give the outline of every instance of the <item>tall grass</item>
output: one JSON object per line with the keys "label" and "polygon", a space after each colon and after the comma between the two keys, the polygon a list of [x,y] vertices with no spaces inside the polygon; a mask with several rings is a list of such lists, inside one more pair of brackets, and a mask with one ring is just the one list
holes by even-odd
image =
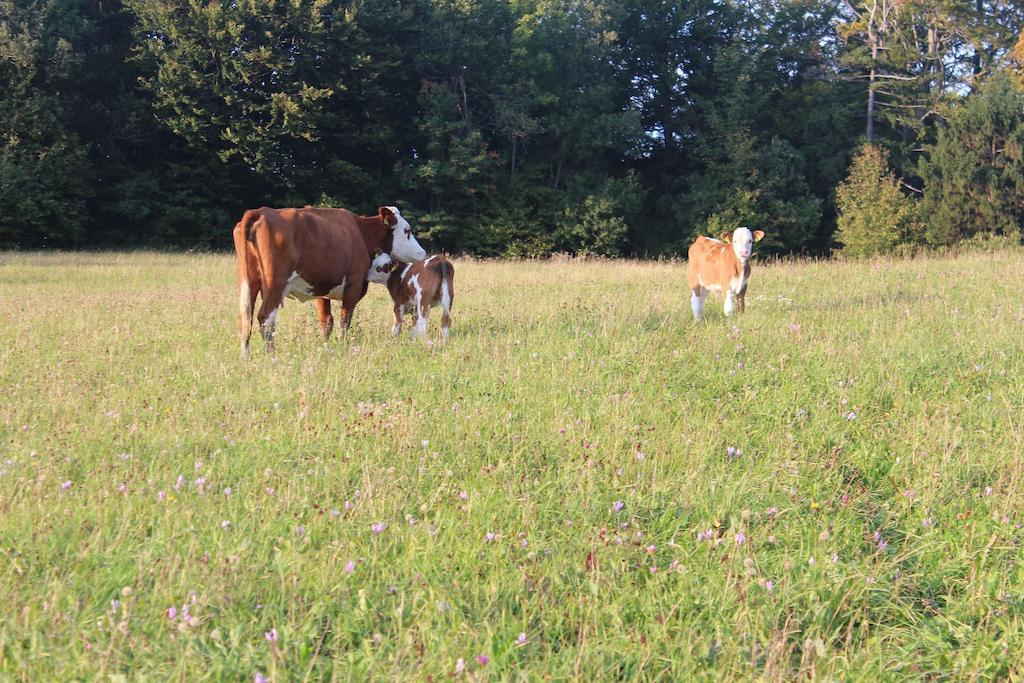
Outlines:
{"label": "tall grass", "polygon": [[1021,558],[1024,373],[1024,261],[1012,254],[873,263],[810,262],[754,266],[745,315],[726,320],[713,297],[704,323],[692,322],[684,265],[624,262],[457,263],[453,334],[445,346],[433,319],[430,344],[389,337],[390,303],[379,286],[359,306],[348,339],[321,344],[312,307],[289,301],[278,320],[278,359],[268,360],[257,337],[249,363],[239,360],[233,261],[228,255],[0,255],[0,593],[0,678],[17,680],[357,680],[526,679],[967,678],[1024,676],[1024,569]]}

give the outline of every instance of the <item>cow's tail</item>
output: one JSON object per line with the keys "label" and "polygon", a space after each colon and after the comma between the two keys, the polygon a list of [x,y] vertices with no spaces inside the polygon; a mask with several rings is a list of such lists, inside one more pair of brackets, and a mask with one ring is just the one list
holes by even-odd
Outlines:
{"label": "cow's tail", "polygon": [[446,259],[442,260],[432,268],[438,274],[440,281],[440,301],[442,308],[446,311],[450,311],[452,307],[454,292],[453,288],[454,276],[454,269],[451,263]]}
{"label": "cow's tail", "polygon": [[249,349],[249,339],[251,335],[253,312],[257,293],[259,289],[259,280],[258,273],[249,273],[248,243],[253,240],[253,234],[254,226],[260,217],[260,213],[255,210],[247,210],[240,221],[235,225],[232,236],[236,254],[236,261],[238,280],[239,305],[238,314],[238,327],[241,340],[241,354],[247,358]]}
{"label": "cow's tail", "polygon": [[440,280],[440,302],[442,309],[442,333],[444,338],[447,339],[449,335],[451,322],[451,313],[454,297],[454,267],[445,257],[431,269],[436,271]]}

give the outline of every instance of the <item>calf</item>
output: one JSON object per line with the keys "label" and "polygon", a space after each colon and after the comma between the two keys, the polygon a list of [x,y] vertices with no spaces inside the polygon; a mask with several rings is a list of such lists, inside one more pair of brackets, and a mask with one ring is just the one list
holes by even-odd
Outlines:
{"label": "calf", "polygon": [[737,299],[741,313],[745,310],[745,295],[751,269],[749,262],[753,243],[761,240],[765,234],[762,230],[751,231],[744,226],[733,231],[722,233],[720,241],[700,235],[688,250],[688,270],[691,293],[691,307],[695,320],[701,319],[707,291],[725,292],[724,314],[729,317],[734,311],[733,295]]}
{"label": "calf", "polygon": [[416,312],[416,325],[412,333],[414,338],[426,332],[429,308],[440,305],[442,309],[442,333],[445,340],[449,336],[451,320],[450,316],[453,300],[454,267],[444,255],[434,255],[412,264],[395,263],[386,252],[374,257],[367,279],[387,286],[394,304],[395,323],[392,329],[392,335],[398,335],[401,330],[404,313]]}

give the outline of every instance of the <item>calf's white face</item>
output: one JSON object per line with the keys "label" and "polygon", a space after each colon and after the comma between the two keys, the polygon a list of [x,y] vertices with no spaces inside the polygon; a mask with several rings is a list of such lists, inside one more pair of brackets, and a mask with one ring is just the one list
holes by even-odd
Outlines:
{"label": "calf's white face", "polygon": [[395,206],[385,207],[390,210],[396,220],[395,224],[391,226],[393,233],[392,249],[390,253],[391,257],[400,261],[411,263],[424,259],[428,255],[413,235],[411,227]]}
{"label": "calf's white face", "polygon": [[755,241],[759,241],[764,235],[764,232],[759,230],[752,232],[747,227],[741,227],[732,231],[730,241],[735,254],[740,261],[745,263],[749,258],[752,252],[752,246]]}
{"label": "calf's white face", "polygon": [[386,284],[393,269],[394,262],[388,254],[382,253],[373,259],[366,280],[380,284]]}

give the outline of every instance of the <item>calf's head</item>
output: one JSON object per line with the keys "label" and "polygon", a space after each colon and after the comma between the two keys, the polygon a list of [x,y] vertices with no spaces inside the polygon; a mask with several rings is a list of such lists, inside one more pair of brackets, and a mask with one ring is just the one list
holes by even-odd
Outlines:
{"label": "calf's head", "polygon": [[748,260],[752,252],[752,247],[753,243],[759,241],[763,238],[765,233],[759,229],[752,232],[749,228],[741,227],[732,231],[726,232],[721,235],[722,241],[731,244],[733,250],[737,258],[744,263]]}
{"label": "calf's head", "polygon": [[390,231],[384,240],[384,248],[393,259],[409,263],[419,261],[426,257],[426,252],[416,239],[408,222],[400,213],[397,207],[389,206],[379,208],[379,216]]}
{"label": "calf's head", "polygon": [[383,284],[387,283],[391,273],[395,268],[395,263],[387,253],[382,253],[373,258],[367,277],[367,281]]}

